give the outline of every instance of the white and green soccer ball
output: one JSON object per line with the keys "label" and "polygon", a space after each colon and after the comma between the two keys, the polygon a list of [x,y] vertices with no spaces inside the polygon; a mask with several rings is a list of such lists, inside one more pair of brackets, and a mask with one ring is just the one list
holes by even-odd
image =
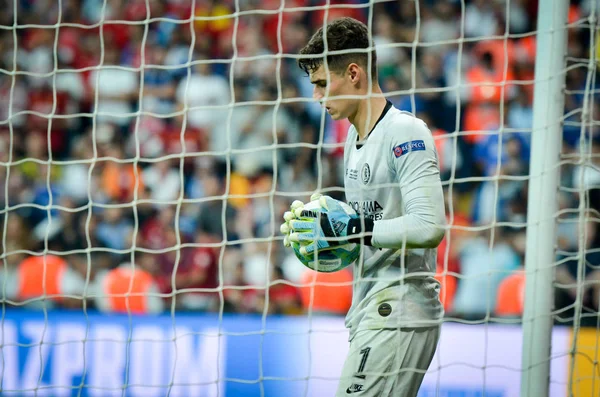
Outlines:
{"label": "white and green soccer ball", "polygon": [[[303,243],[295,242],[290,242],[296,256],[303,265],[315,271],[328,273],[338,271],[343,269],[355,262],[359,258],[360,252],[360,244],[350,243],[308,254],[302,254],[301,249]],[[302,209],[314,211],[326,212],[317,199],[305,204]],[[341,205],[348,215],[356,215],[356,213],[353,208],[341,201]]]}

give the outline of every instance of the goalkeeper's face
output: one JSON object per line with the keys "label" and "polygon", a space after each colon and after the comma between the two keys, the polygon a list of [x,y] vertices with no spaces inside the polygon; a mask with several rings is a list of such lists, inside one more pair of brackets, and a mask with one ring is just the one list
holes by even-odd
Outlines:
{"label": "goalkeeper's face", "polygon": [[357,86],[356,81],[360,71],[352,70],[350,66],[343,74],[331,71],[326,71],[323,65],[310,73],[310,80],[314,87],[313,94],[313,98],[319,102],[323,106],[333,119],[338,120],[345,119],[351,116],[356,110],[359,99],[347,96],[358,95]]}

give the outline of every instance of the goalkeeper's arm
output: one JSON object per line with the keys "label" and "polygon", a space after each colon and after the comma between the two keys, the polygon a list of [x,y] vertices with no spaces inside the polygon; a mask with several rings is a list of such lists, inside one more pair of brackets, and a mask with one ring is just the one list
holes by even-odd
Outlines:
{"label": "goalkeeper's arm", "polygon": [[[375,221],[355,215],[351,216],[342,209],[338,201],[328,196],[323,196],[319,198],[326,211],[319,216],[312,211],[304,211],[303,203],[295,202],[292,206],[292,211],[287,213],[286,222],[282,227],[282,232],[287,235],[285,244],[289,246],[289,241],[304,243],[303,251],[309,253],[316,249],[320,250],[348,242],[360,243],[379,248],[432,248],[438,246],[444,235],[445,215],[443,192],[438,175],[433,175],[422,178],[412,186],[401,189],[405,208],[405,215],[395,218]],[[335,243],[331,238],[338,239]],[[316,241],[317,245],[311,244]]]}
{"label": "goalkeeper's arm", "polygon": [[[437,174],[420,178],[413,186],[407,186],[401,189],[403,198],[405,215],[399,217],[374,221],[368,218],[352,217],[347,221],[348,225],[346,233],[349,242],[360,243],[378,248],[436,248],[444,237],[444,228],[446,223],[444,198],[441,184]],[[334,223],[339,221],[334,214],[329,214],[328,221]],[[325,232],[325,237],[332,237]]]}
{"label": "goalkeeper's arm", "polygon": [[405,215],[396,218],[380,220],[373,222],[371,231],[372,235],[370,245],[380,248],[436,248],[444,237],[444,227],[446,223],[444,197],[439,177],[433,175],[429,177],[422,177],[417,186],[402,189],[402,194],[405,207]]}
{"label": "goalkeeper's arm", "polygon": [[410,131],[410,135],[390,134],[388,150],[388,165],[395,175],[395,182],[400,186],[404,215],[396,218],[374,221],[371,245],[381,248],[436,248],[443,238],[446,224],[445,205],[439,170],[435,143],[431,133],[423,121],[418,118],[402,118],[400,129],[406,131]]}
{"label": "goalkeeper's arm", "polygon": [[[414,128],[420,143],[419,150],[392,155],[389,162],[390,168],[394,170],[401,193],[402,201],[396,204],[404,206],[402,216],[394,218],[374,221],[354,215],[347,214],[339,205],[337,201],[327,196],[321,197],[322,206],[327,210],[320,217],[320,223],[310,211],[304,213],[301,208],[292,209],[295,219],[288,218],[282,228],[282,233],[291,232],[289,240],[305,243],[308,253],[313,249],[325,249],[336,244],[326,239],[337,238],[340,243],[355,242],[379,248],[403,249],[408,248],[436,248],[443,238],[446,223],[445,212],[445,205],[433,139],[427,129]],[[400,145],[392,140],[389,153],[397,153],[393,150]],[[318,242],[316,247],[309,243]]]}

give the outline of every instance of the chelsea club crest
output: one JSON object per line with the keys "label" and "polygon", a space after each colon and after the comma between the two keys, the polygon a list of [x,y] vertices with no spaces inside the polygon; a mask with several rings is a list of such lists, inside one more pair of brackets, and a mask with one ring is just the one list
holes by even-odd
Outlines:
{"label": "chelsea club crest", "polygon": [[371,176],[371,174],[370,167],[368,163],[364,163],[361,170],[361,177],[362,181],[364,184],[368,184],[370,180]]}

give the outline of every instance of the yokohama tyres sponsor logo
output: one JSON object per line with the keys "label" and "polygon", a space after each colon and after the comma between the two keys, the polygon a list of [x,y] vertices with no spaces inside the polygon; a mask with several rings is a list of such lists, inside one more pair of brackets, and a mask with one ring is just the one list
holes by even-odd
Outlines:
{"label": "yokohama tyres sponsor logo", "polygon": [[365,214],[365,216],[370,217],[374,219],[381,219],[381,217],[373,216],[374,215],[382,215],[380,214],[383,210],[383,207],[375,200],[369,200],[365,201],[351,201],[347,203],[359,214]]}

